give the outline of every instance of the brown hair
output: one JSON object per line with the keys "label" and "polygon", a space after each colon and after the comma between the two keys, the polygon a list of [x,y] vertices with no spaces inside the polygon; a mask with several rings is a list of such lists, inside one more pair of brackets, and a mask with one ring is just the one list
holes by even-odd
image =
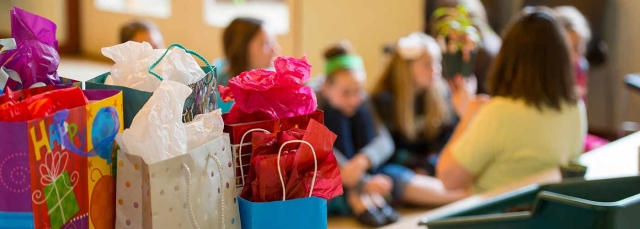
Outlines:
{"label": "brown hair", "polygon": [[325,50],[324,55],[325,60],[329,60],[335,57],[336,57],[347,54],[353,54],[354,52],[353,48],[350,42],[346,40],[342,40],[337,43],[331,46],[327,49]]}
{"label": "brown hair", "polygon": [[522,15],[515,19],[504,33],[502,47],[495,61],[489,76],[488,86],[493,95],[523,100],[529,105],[537,108],[550,107],[556,110],[561,110],[562,102],[576,103],[576,95],[574,87],[574,78],[569,49],[565,35],[565,31],[549,8],[545,7],[528,7],[523,10]]}
{"label": "brown hair", "polygon": [[[355,54],[355,52],[350,42],[346,40],[342,40],[337,43],[329,47],[325,50],[324,55],[325,62],[327,62],[332,59],[343,55],[351,54]],[[344,71],[350,69],[339,69],[330,73],[326,73],[326,81],[332,84],[335,79],[335,76],[337,72]]]}
{"label": "brown hair", "polygon": [[147,20],[134,20],[130,22],[129,22],[121,27],[119,35],[120,39],[120,43],[124,43],[128,41],[132,40],[136,33],[141,32],[148,32],[152,30],[157,30],[157,26],[152,22]]}
{"label": "brown hair", "polygon": [[[411,140],[417,139],[419,134],[416,125],[418,117],[416,118],[415,101],[417,90],[414,86],[410,71],[411,61],[405,60],[395,51],[391,59],[374,90],[374,94],[378,94],[388,90],[393,96],[393,107],[383,108],[381,109],[394,109],[393,122],[399,132],[403,134],[406,139]],[[431,139],[439,135],[442,127],[452,121],[451,111],[445,98],[446,88],[443,81],[434,79],[432,87],[421,94],[424,102],[423,109],[424,109],[423,132],[426,138]],[[429,54],[432,55],[432,51],[428,51]]]}
{"label": "brown hair", "polygon": [[245,71],[250,70],[249,61],[249,53],[248,51],[250,42],[261,30],[263,26],[263,21],[258,19],[245,17],[241,17],[233,20],[224,31],[223,36],[223,44],[224,52],[228,62],[228,72],[231,77],[236,76]]}

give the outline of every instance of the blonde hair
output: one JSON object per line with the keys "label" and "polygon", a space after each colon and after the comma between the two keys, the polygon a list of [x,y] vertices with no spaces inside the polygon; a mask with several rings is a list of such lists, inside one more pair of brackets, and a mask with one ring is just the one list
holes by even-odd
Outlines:
{"label": "blonde hair", "polygon": [[[419,133],[417,124],[422,122],[422,133],[429,139],[437,137],[440,133],[442,126],[452,122],[451,111],[445,98],[446,90],[446,86],[442,78],[434,78],[432,86],[422,94],[424,103],[423,106],[425,116],[422,121],[416,117],[415,100],[418,89],[414,87],[414,84],[410,69],[411,64],[410,60],[403,59],[399,53],[395,52],[383,73],[373,93],[378,94],[384,91],[388,91],[392,93],[394,97],[393,106],[385,109],[394,109],[393,122],[399,132],[403,134],[408,140],[413,140],[417,139]],[[433,55],[433,51],[425,50],[428,54]],[[436,56],[433,61],[438,61]],[[428,46],[434,47],[432,44]]]}
{"label": "blonde hair", "polygon": [[554,9],[560,21],[563,25],[565,29],[569,31],[574,32],[579,36],[582,42],[578,44],[579,52],[583,55],[586,51],[586,47],[591,38],[591,31],[588,22],[582,13],[576,8],[572,6],[559,6]]}

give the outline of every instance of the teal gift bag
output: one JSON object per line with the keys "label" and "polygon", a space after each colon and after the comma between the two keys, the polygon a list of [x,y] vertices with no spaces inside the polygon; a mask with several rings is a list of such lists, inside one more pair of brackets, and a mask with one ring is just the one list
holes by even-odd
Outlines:
{"label": "teal gift bag", "polygon": [[[290,228],[321,229],[325,229],[328,227],[327,220],[327,200],[313,196],[309,192],[309,197],[289,200],[285,200],[286,193],[285,186],[280,168],[280,156],[285,145],[292,143],[301,143],[309,146],[314,156],[315,164],[315,170],[316,174],[319,168],[315,151],[309,142],[298,140],[293,140],[285,142],[281,146],[278,155],[278,170],[283,192],[283,201],[259,202],[252,202],[238,196],[241,224],[243,229],[286,229]],[[312,191],[316,181],[315,176],[312,181],[310,190]]]}
{"label": "teal gift bag", "polygon": [[288,228],[325,229],[328,227],[327,222],[327,200],[313,196],[312,197],[281,201],[265,202],[251,202],[239,197],[239,205],[241,224],[243,229],[279,229]]}
{"label": "teal gift bag", "polygon": [[[152,71],[163,59],[170,49],[175,48],[179,48],[184,50],[188,53],[195,56],[206,64],[201,68],[206,74],[204,78],[198,82],[188,85],[193,90],[191,94],[185,102],[183,114],[183,122],[188,122],[192,120],[195,115],[211,112],[217,108],[219,98],[217,91],[217,74],[216,67],[213,67],[207,60],[197,53],[184,47],[179,44],[172,44],[158,60],[154,64],[149,67],[149,73],[160,80],[164,79]],[[121,90],[123,93],[124,101],[123,105],[124,113],[124,127],[129,128],[135,116],[149,99],[153,93],[126,87],[114,85],[106,85],[105,82],[110,73],[107,72],[85,82],[86,89],[100,89]]]}

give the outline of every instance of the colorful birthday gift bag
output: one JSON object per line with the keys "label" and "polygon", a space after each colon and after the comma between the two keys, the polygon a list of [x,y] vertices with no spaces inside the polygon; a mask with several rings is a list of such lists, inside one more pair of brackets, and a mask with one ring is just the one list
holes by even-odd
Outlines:
{"label": "colorful birthday gift bag", "polygon": [[[115,135],[122,130],[122,95],[120,91],[108,90],[91,90],[83,91],[77,88],[51,90],[38,94],[35,90],[42,92],[42,89],[31,89],[15,92],[0,97],[0,101],[5,101],[5,105],[12,102],[17,103],[12,107],[19,107],[22,102],[29,101],[28,112],[24,111],[20,114],[44,110],[48,112],[37,112],[47,116],[18,121],[0,121],[0,228],[82,228],[109,229],[114,227],[115,217],[115,166],[112,162],[116,148],[114,140]],[[68,101],[83,101],[87,104],[68,108]],[[67,94],[57,96],[61,91],[75,95]],[[5,106],[0,103],[0,111]],[[16,95],[20,97],[5,98]]]}

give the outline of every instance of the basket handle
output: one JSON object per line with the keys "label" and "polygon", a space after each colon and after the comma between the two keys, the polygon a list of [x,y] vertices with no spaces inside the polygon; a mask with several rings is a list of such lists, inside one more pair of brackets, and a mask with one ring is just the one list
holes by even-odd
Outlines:
{"label": "basket handle", "polygon": [[240,141],[238,153],[238,158],[241,174],[242,185],[245,185],[245,178],[243,168],[242,155],[242,151],[244,140],[247,135],[252,132],[258,131],[262,131],[268,134],[270,134],[271,133],[267,130],[259,128],[254,128],[244,133]]}

